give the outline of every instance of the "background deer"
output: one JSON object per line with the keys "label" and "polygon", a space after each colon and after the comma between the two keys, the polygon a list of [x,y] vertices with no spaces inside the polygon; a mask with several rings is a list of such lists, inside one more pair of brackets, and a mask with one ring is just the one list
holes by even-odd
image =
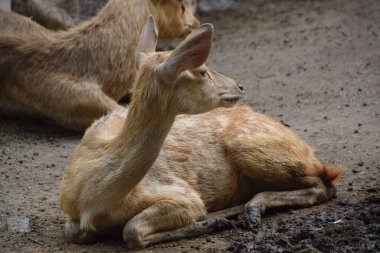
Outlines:
{"label": "background deer", "polygon": [[[2,15],[6,32],[0,34],[0,114],[15,117],[27,117],[40,118],[52,121],[70,129],[82,130],[89,126],[94,120],[114,110],[123,109],[117,102],[132,90],[132,85],[136,70],[134,65],[138,36],[148,15],[152,14],[156,18],[161,40],[165,39],[184,36],[200,23],[184,6],[183,2],[179,0],[112,0],[92,19],[66,32],[52,32],[30,21],[15,14],[10,13]],[[36,30],[23,35],[24,28],[14,28],[20,32],[12,34],[8,31],[16,21],[18,25],[23,24],[28,28],[36,26]]]}
{"label": "background deer", "polygon": [[141,69],[136,81],[136,88],[129,109],[123,113],[115,112],[95,122],[87,131],[66,169],[61,183],[60,196],[61,206],[68,215],[65,231],[67,239],[76,243],[88,243],[96,239],[97,235],[107,232],[115,226],[124,225],[123,236],[128,248],[138,248],[161,242],[193,236],[212,231],[229,224],[224,218],[242,211],[241,206],[222,211],[226,208],[248,202],[244,209],[247,222],[252,226],[257,225],[265,209],[282,206],[309,206],[331,199],[336,193],[335,183],[342,169],[333,169],[323,164],[316,158],[312,149],[288,128],[260,114],[254,112],[246,105],[239,105],[232,108],[221,108],[199,115],[179,115],[174,122],[175,114],[190,113],[200,113],[220,105],[228,107],[234,104],[242,94],[242,86],[236,87],[232,80],[206,67],[203,63],[207,57],[212,38],[211,25],[204,25],[194,32],[172,53],[153,53],[156,41],[152,19],[147,23],[141,38],[137,62]]}
{"label": "background deer", "polygon": [[[40,24],[48,28],[57,30],[61,29],[65,30],[74,26],[78,23],[79,15],[79,0],[12,0],[12,10],[16,12],[31,18]],[[197,0],[183,0],[187,8],[188,8],[193,15],[196,11],[197,4]],[[10,11],[11,7],[11,0],[3,0],[0,4],[0,9]]]}

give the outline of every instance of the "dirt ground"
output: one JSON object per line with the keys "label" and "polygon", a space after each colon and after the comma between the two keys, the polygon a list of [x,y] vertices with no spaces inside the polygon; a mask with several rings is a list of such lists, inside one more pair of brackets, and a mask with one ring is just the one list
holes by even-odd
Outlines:
{"label": "dirt ground", "polygon": [[[215,41],[209,65],[238,80],[245,85],[246,99],[257,111],[267,114],[289,126],[316,148],[320,158],[331,165],[346,165],[347,169],[340,182],[336,199],[308,209],[280,210],[266,214],[258,230],[252,232],[244,227],[237,218],[235,228],[197,238],[158,245],[142,251],[175,252],[354,252],[380,252],[380,246],[380,116],[380,3],[376,0],[344,0],[314,1],[302,0],[264,1],[240,0],[233,3],[232,7],[226,10],[198,14],[202,21],[214,23],[215,29]],[[66,243],[63,234],[64,214],[58,206],[58,186],[66,164],[81,136],[57,127],[36,122],[0,119],[0,252],[119,252],[126,251],[121,238],[104,240],[92,245],[82,246]],[[27,217],[30,221],[30,233],[8,232],[5,225],[6,219],[14,216]],[[83,16],[94,14],[102,1],[97,1],[98,5],[89,5],[93,1],[82,1]]]}

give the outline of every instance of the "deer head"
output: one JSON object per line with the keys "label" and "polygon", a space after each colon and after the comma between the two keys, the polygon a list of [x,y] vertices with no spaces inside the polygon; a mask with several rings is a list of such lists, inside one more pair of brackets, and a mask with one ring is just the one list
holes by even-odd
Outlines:
{"label": "deer head", "polygon": [[154,16],[156,20],[159,33],[159,38],[162,39],[173,38],[178,37],[182,38],[189,34],[193,30],[198,27],[200,23],[196,17],[194,16],[192,11],[185,2],[185,0],[151,0],[154,6]]}
{"label": "deer head", "polygon": [[[229,107],[235,104],[244,94],[242,86],[238,84],[233,80],[207,67],[205,62],[209,55],[211,48],[213,36],[213,26],[210,24],[203,24],[191,33],[174,51],[164,52],[155,52],[155,49],[158,37],[153,18],[151,15],[142,32],[138,46],[136,61],[136,67],[140,70],[138,74],[135,86],[136,93],[141,95],[145,85],[149,83],[149,93],[154,100],[164,99],[166,101],[159,103],[167,106],[177,114],[194,114],[206,112],[220,106],[225,107]],[[145,94],[144,100],[148,101],[148,96]]]}

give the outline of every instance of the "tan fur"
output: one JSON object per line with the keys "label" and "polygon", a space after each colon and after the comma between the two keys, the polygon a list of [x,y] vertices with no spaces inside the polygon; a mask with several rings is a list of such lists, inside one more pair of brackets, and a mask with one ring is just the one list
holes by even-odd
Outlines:
{"label": "tan fur", "polygon": [[0,34],[0,115],[5,115],[13,117],[32,117],[52,121],[70,129],[82,130],[89,126],[94,120],[114,110],[123,110],[116,102],[131,91],[136,70],[134,65],[138,36],[148,15],[152,14],[158,22],[158,28],[163,39],[184,36],[200,23],[187,10],[183,13],[182,2],[178,0],[111,0],[99,13],[96,17],[66,32],[51,32],[35,24],[36,29],[23,35],[24,28],[15,28],[15,34],[10,32],[13,23],[22,24],[29,28],[33,26],[31,21],[14,14],[8,14],[3,16],[5,26]]}
{"label": "tan fur", "polygon": [[[150,213],[155,216],[156,211],[170,218],[163,223],[156,219],[152,220],[158,226],[152,226],[161,230],[167,230],[187,225],[205,216],[207,211],[201,199],[188,183],[175,177],[171,172],[163,177],[159,175],[152,181],[141,184],[151,173],[155,176],[156,170],[148,172],[158,155],[162,145],[174,121],[176,115],[186,113],[191,114],[204,112],[220,106],[230,107],[242,96],[242,91],[234,81],[208,68],[203,64],[209,53],[212,40],[212,25],[202,25],[196,30],[172,52],[154,53],[154,45],[145,39],[152,39],[149,21],[139,44],[139,53],[143,60],[141,65],[137,63],[140,70],[136,82],[136,87],[127,113],[114,112],[94,123],[87,131],[65,171],[60,190],[60,204],[69,217],[65,229],[66,237],[71,241],[81,243],[92,241],[95,233],[100,233],[115,225],[125,224],[124,239],[130,248],[147,245],[139,239],[140,235],[137,226],[141,223],[133,221]],[[179,151],[186,155],[192,151],[183,146]],[[174,207],[178,208],[176,217],[170,215]]]}
{"label": "tan fur", "polygon": [[[210,84],[203,87],[193,83],[197,81],[199,69],[184,72],[176,82],[176,91],[171,91],[160,85],[149,85],[164,68],[152,67],[167,59],[168,53],[150,54],[142,67],[130,108],[123,113],[115,112],[94,123],[87,131],[65,171],[61,186],[61,207],[69,215],[65,228],[67,239],[77,243],[87,243],[96,239],[96,235],[106,232],[114,226],[125,224],[123,236],[128,248],[138,248],[169,240],[183,238],[209,232],[226,220],[204,220],[207,213],[247,202],[245,210],[248,224],[253,226],[260,221],[261,215],[266,209],[281,206],[310,206],[327,200],[335,196],[336,188],[332,183],[342,171],[327,168],[315,157],[313,149],[288,128],[261,114],[254,112],[248,105],[238,105],[232,108],[222,108],[198,115],[178,115],[175,121],[169,112],[175,110],[172,114],[197,112],[217,106],[213,101],[217,101],[220,95],[229,97],[234,90],[214,90],[231,86],[231,80],[209,69]],[[218,212],[207,217],[231,216],[231,212],[222,214]],[[232,213],[240,212],[242,208],[233,208]],[[159,80],[168,79],[160,76]],[[189,63],[183,62],[183,67]]]}

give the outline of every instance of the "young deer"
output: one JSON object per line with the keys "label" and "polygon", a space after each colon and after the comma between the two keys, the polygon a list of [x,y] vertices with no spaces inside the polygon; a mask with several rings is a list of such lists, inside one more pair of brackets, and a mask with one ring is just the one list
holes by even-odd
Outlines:
{"label": "young deer", "polygon": [[[181,0],[112,0],[92,19],[66,32],[52,32],[15,14],[9,13],[3,16],[4,27],[0,29],[4,31],[0,36],[0,115],[39,118],[52,121],[65,127],[76,130],[82,130],[89,126],[94,120],[114,110],[120,110],[124,109],[116,103],[132,90],[133,80],[136,72],[135,65],[135,54],[139,34],[149,13],[156,17],[161,39],[165,39],[184,36],[200,23],[184,6]],[[33,31],[23,35],[24,28],[15,27],[18,32],[11,34],[11,26],[16,22],[27,27],[37,27]]]}
{"label": "young deer", "polygon": [[259,222],[262,213],[267,209],[280,206],[310,206],[332,198],[336,191],[334,184],[342,169],[331,169],[320,162],[314,155],[314,151],[288,128],[254,112],[247,105],[239,105],[232,108],[217,109],[200,115],[178,115],[174,123],[175,115],[181,113],[200,113],[222,104],[224,106],[232,104],[240,97],[242,87],[237,88],[232,80],[202,65],[207,56],[211,41],[212,30],[210,25],[202,26],[192,34],[172,53],[153,53],[156,37],[151,19],[145,28],[140,41],[140,55],[137,59],[141,69],[136,82],[136,88],[129,110],[123,113],[115,112],[97,121],[88,129],[65,172],[61,185],[60,196],[61,206],[68,215],[65,231],[67,239],[76,243],[87,243],[95,240],[96,235],[104,233],[118,225],[124,224],[123,238],[129,248],[138,248],[161,242],[193,236],[213,231],[228,224],[224,218],[242,212],[241,206],[208,215],[210,219],[205,220],[207,213],[244,203],[250,199],[245,208],[246,221],[253,226]]}

